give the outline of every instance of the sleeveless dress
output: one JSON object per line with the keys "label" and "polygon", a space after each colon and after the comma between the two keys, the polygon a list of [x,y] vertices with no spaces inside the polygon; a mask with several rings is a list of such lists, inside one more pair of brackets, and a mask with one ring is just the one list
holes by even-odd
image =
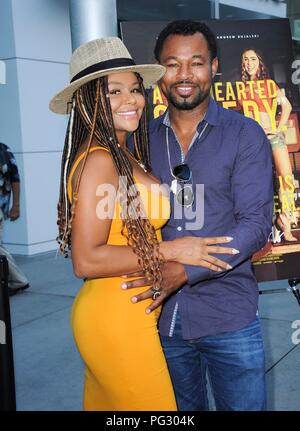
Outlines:
{"label": "sleeveless dress", "polygon": [[[169,410],[176,410],[176,402],[167,366],[158,335],[157,322],[160,310],[156,310],[148,315],[145,312],[146,307],[152,303],[151,299],[134,304],[129,300],[132,296],[148,289],[149,287],[125,290],[121,289],[120,285],[125,280],[119,277],[89,279],[85,281],[75,300],[72,308],[71,321],[75,342],[85,364],[84,404],[84,410],[146,410],[150,411]],[[159,214],[157,218],[149,219],[156,231],[159,242],[161,239],[160,228],[166,223],[170,212],[169,200],[160,193],[155,193],[143,187],[139,187],[138,180],[136,180],[145,209],[149,217]],[[112,245],[127,245],[126,238],[121,235],[122,219],[116,216],[120,213],[120,206],[116,199],[114,219],[112,221],[107,244]],[[70,201],[72,195],[71,180],[77,166],[84,156],[83,152],[74,164],[70,174],[68,186],[68,194]],[[103,148],[93,147],[90,152],[97,150],[107,150]]]}

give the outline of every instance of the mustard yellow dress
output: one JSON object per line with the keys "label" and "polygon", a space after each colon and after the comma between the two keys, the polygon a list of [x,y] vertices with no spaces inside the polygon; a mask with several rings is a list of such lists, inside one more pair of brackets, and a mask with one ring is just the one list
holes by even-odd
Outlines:
{"label": "mustard yellow dress", "polygon": [[[78,349],[85,364],[84,410],[102,410],[106,411],[121,410],[146,410],[150,411],[169,410],[176,410],[176,403],[170,378],[158,335],[157,322],[160,310],[146,315],[145,310],[152,300],[146,300],[133,304],[130,299],[135,294],[149,289],[145,288],[123,290],[120,286],[124,279],[117,277],[90,279],[84,283],[73,304],[71,320],[74,337]],[[168,219],[170,209],[168,199],[160,194],[151,191],[137,184],[146,211],[152,224],[155,228],[159,240],[161,240],[161,234],[160,229]],[[120,205],[116,201],[114,218],[112,222],[108,240],[108,245],[127,245],[125,237],[121,235],[122,220],[116,216],[120,210]],[[82,154],[76,161],[70,174],[68,188],[69,200],[72,196],[71,179],[73,174],[84,154]],[[94,151],[102,148],[94,147],[89,151]],[[155,218],[150,218],[153,213]],[[156,218],[159,213],[160,217]]]}

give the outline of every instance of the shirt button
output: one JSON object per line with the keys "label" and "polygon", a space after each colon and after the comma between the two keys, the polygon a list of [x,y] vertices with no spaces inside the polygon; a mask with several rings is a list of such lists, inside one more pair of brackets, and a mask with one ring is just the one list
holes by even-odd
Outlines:
{"label": "shirt button", "polygon": [[182,227],[180,226],[178,226],[177,229],[178,231],[182,231]]}

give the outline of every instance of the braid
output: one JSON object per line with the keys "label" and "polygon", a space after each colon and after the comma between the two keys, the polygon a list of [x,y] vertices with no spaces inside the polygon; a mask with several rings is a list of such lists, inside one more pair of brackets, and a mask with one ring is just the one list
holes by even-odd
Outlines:
{"label": "braid", "polygon": [[[146,103],[140,122],[140,126],[134,134],[134,154],[136,159],[142,161],[146,170],[151,172],[150,158],[148,140],[147,116],[147,103]],[[142,80],[139,75],[137,75],[144,98],[147,100],[147,94],[142,83]]]}
{"label": "braid", "polygon": [[[74,107],[73,127],[71,129],[71,115],[70,117],[67,129],[61,164],[61,170],[60,189],[58,207],[57,205],[58,213],[58,220],[57,222],[59,230],[57,239],[61,253],[66,257],[68,257],[68,251],[71,247],[70,234],[71,207],[67,195],[67,186],[71,168],[73,164],[80,145],[86,138],[89,133],[83,125],[81,118],[75,106]],[[70,151],[68,163],[67,162],[67,157],[68,151]],[[72,142],[70,142],[70,134],[72,134]],[[66,173],[64,176],[65,167],[67,165]]]}
{"label": "braid", "polygon": [[[59,241],[61,250],[66,256],[71,248],[71,231],[78,191],[81,177],[93,138],[100,146],[109,150],[120,180],[119,197],[121,209],[122,227],[122,235],[126,237],[128,243],[138,257],[139,264],[145,272],[146,276],[153,278],[153,286],[160,286],[162,279],[162,270],[163,259],[159,252],[159,245],[154,228],[146,215],[134,178],[131,164],[125,152],[119,145],[114,127],[110,103],[108,96],[108,77],[103,77],[86,84],[79,88],[73,97],[73,107],[74,111],[70,116],[62,159],[62,171],[60,193],[58,208]],[[144,108],[138,129],[134,134],[135,147],[134,152],[136,158],[141,161],[146,169],[150,171],[150,161],[146,118],[148,117]],[[87,148],[73,194],[72,204],[66,201],[66,192],[67,182],[64,175],[69,178],[71,168],[80,145],[89,134],[89,139]],[[144,98],[147,94],[142,84],[142,80],[137,74]],[[73,117],[73,126],[70,118]]]}

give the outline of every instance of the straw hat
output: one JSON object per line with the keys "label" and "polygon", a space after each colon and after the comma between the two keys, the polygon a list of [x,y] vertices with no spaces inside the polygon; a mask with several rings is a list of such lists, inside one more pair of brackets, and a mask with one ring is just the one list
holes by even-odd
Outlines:
{"label": "straw hat", "polygon": [[72,97],[74,93],[79,87],[88,82],[97,78],[113,73],[117,73],[121,71],[130,71],[139,73],[143,79],[144,86],[148,88],[163,76],[165,69],[163,66],[156,64],[150,64],[136,65],[127,49],[121,40],[116,37],[108,37],[106,38],[96,39],[85,44],[77,48],[72,55],[70,62],[70,84],[52,98],[49,106],[52,111],[59,114],[64,114],[68,113],[68,103],[72,102]]}

